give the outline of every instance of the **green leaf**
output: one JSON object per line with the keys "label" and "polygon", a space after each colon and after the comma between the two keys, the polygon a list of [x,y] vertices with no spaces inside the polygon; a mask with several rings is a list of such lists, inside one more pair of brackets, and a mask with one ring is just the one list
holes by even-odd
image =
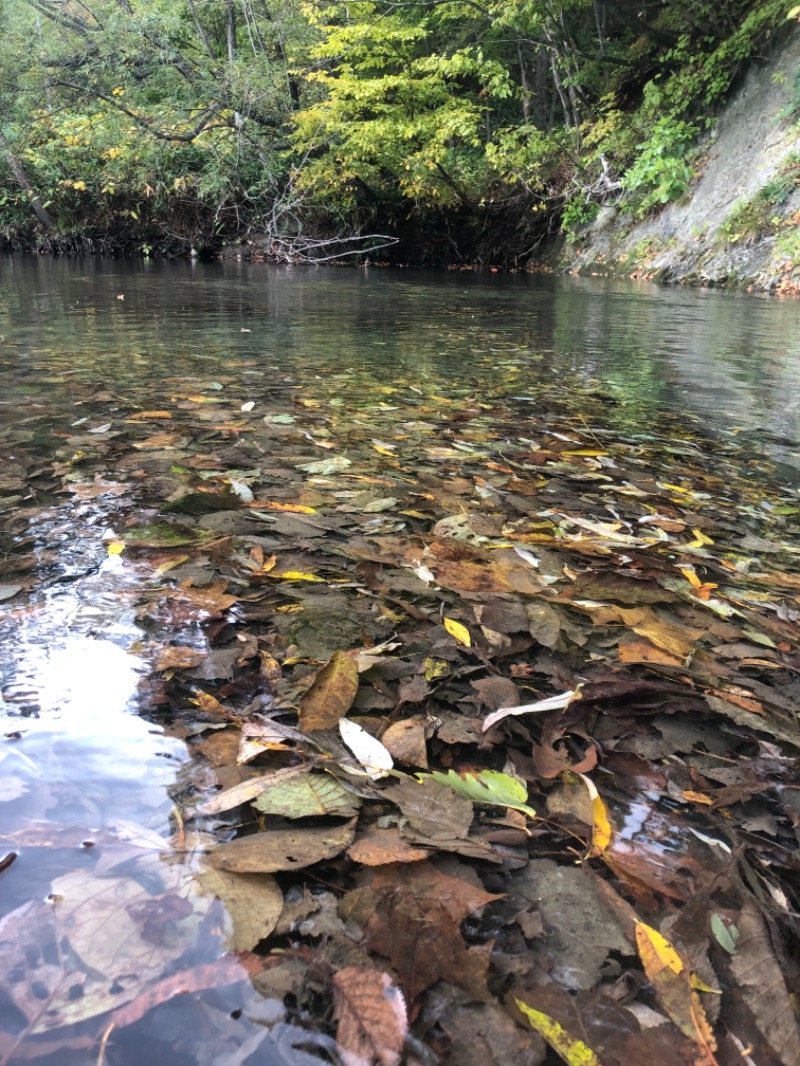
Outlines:
{"label": "green leaf", "polygon": [[720,914],[715,912],[711,916],[710,923],[713,934],[715,938],[722,948],[731,955],[735,954],[739,937],[739,930],[733,923],[728,921]]}
{"label": "green leaf", "polygon": [[446,785],[458,794],[474,802],[516,809],[532,817],[536,817],[536,812],[526,804],[528,796],[526,786],[520,781],[499,771],[485,770],[475,773],[458,774],[453,769],[446,774],[435,770],[431,775],[420,774],[415,776],[420,782],[425,778],[431,776],[440,783]]}
{"label": "green leaf", "polygon": [[285,781],[279,781],[265,789],[254,802],[253,806],[263,813],[279,815],[291,819],[330,814],[349,817],[357,813],[360,806],[360,800],[345,788],[338,780],[328,774],[311,772]]}

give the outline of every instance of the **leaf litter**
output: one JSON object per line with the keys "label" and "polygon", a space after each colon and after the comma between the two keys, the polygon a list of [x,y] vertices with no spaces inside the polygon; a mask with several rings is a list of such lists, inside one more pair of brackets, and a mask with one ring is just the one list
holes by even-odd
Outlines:
{"label": "leaf litter", "polygon": [[[696,425],[661,420],[645,435],[630,430],[596,392],[543,387],[530,399],[454,386],[445,397],[406,381],[383,387],[341,371],[326,379],[245,402],[225,399],[228,382],[166,381],[145,408],[121,397],[85,397],[87,426],[72,428],[50,466],[20,446],[4,485],[9,498],[0,589],[5,612],[17,612],[68,565],[55,554],[44,569],[33,531],[57,520],[64,490],[81,506],[105,507],[118,566],[143,568],[135,608],[150,637],[143,703],[192,753],[179,778],[173,837],[112,831],[97,869],[56,877],[48,900],[27,903],[0,919],[4,966],[0,987],[20,1018],[0,1042],[0,1062],[52,1056],[100,1048],[104,1062],[115,1063],[114,1033],[184,992],[239,984],[278,1006],[258,1036],[293,1062],[453,1064],[500,1062],[595,1064],[800,1063],[798,954],[800,601],[797,537],[800,498],[732,434],[710,442]],[[44,820],[5,834],[5,848],[58,847],[66,838]],[[193,963],[192,943],[212,931],[219,945],[218,963]],[[12,803],[35,785],[17,762],[3,794]],[[218,1014],[216,1053],[235,1043]]]}

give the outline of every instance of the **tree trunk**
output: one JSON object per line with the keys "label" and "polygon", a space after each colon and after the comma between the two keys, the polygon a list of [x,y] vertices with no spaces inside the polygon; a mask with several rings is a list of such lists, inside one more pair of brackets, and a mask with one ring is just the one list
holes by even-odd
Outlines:
{"label": "tree trunk", "polygon": [[27,195],[31,206],[38,219],[49,232],[53,232],[56,228],[55,221],[46,209],[41,198],[31,185],[20,159],[16,156],[1,129],[0,131],[0,151],[6,160],[13,176],[17,183]]}

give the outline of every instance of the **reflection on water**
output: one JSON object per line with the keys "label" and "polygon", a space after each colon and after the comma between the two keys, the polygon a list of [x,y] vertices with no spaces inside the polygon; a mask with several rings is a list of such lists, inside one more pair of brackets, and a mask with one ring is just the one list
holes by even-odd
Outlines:
{"label": "reflection on water", "polygon": [[[225,395],[268,413],[275,398],[309,389],[333,402],[357,380],[367,403],[401,380],[405,395],[424,383],[430,393],[536,395],[541,385],[605,398],[609,426],[647,435],[658,418],[724,438],[745,437],[786,465],[782,478],[795,482],[800,431],[800,305],[711,293],[677,291],[605,281],[544,278],[496,278],[256,267],[241,264],[124,264],[13,259],[0,262],[0,500],[5,552],[18,553],[37,580],[8,592],[0,604],[0,663],[5,742],[0,749],[0,833],[16,859],[3,873],[2,917],[29,903],[24,922],[49,931],[53,918],[42,902],[54,893],[67,900],[68,913],[94,944],[99,936],[83,903],[91,897],[101,913],[133,912],[147,931],[147,906],[172,917],[180,934],[155,967],[186,957],[196,966],[217,961],[224,921],[197,889],[193,858],[165,864],[161,852],[171,833],[171,795],[186,750],[144,715],[151,711],[140,695],[148,630],[139,613],[142,591],[158,577],[146,561],[108,555],[109,532],[130,506],[125,477],[148,478],[134,463],[113,483],[117,407],[156,410],[192,384],[212,394],[224,377]],[[230,1061],[300,1062],[280,1008],[242,989],[205,995],[202,1018],[196,1005],[160,1006],[152,1020],[133,1027],[138,1046],[126,1053],[125,1036],[117,1044],[118,1062],[205,1062],[192,1027],[214,1023],[215,1047],[239,1048]],[[636,874],[643,849],[674,848],[668,817],[631,805],[618,838],[616,861]],[[80,435],[92,432],[109,457],[108,484],[80,479]],[[19,492],[54,462],[76,498],[43,489],[35,501]],[[70,1002],[98,995],[86,966],[79,991],[51,989],[63,1023]],[[3,1027],[21,1033],[30,1004],[0,1002]],[[178,462],[180,443],[167,435],[153,445]],[[706,846],[680,840],[689,864]],[[140,935],[118,923],[112,944]],[[146,949],[138,942],[126,966],[139,967]],[[65,1063],[86,1061],[84,1044]],[[265,1054],[265,1023],[276,1046]],[[166,1044],[158,1032],[167,1017],[170,1036]]]}

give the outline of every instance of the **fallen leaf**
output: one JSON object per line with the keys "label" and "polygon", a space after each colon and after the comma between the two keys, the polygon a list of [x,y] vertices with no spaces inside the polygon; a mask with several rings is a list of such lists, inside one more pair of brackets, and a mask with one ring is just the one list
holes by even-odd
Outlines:
{"label": "fallen leaf", "polygon": [[602,855],[611,842],[612,836],[612,828],[605,805],[592,780],[583,773],[578,774],[586,786],[590,796],[592,805],[592,837],[588,857],[594,857]]}
{"label": "fallen leaf", "polygon": [[350,966],[333,975],[334,1007],[338,1021],[336,1039],[343,1066],[366,1066],[377,1062],[382,1066],[399,1066],[404,1041],[408,1028],[407,1010],[402,994],[389,975],[378,971]]}
{"label": "fallen leaf", "polygon": [[182,956],[196,938],[201,920],[210,903],[189,895],[187,878],[181,867],[162,864],[157,855],[144,871],[140,858],[140,872],[146,872],[149,889],[130,877],[98,877],[86,870],[76,870],[53,880],[50,901],[32,900],[0,919],[0,940],[3,944],[5,965],[0,974],[0,987],[26,1020],[32,1033],[40,1033],[96,1017],[136,998],[161,977],[166,967]]}
{"label": "fallen leaf", "polygon": [[532,1026],[569,1066],[602,1066],[601,1062],[592,1050],[584,1043],[570,1034],[556,1021],[517,998],[513,1001]]}
{"label": "fallen leaf", "polygon": [[738,936],[735,953],[730,961],[731,969],[738,983],[738,990],[752,1014],[759,1031],[776,1056],[775,1061],[782,1066],[798,1066],[800,1062],[800,1028],[795,1007],[764,920],[753,903],[748,901],[737,920]]}
{"label": "fallen leaf", "polygon": [[337,651],[323,668],[318,671],[311,686],[301,697],[299,715],[301,730],[305,733],[336,727],[351,707],[357,693],[359,684],[359,674],[357,664],[344,651]]}
{"label": "fallen leaf", "polygon": [[426,744],[426,733],[424,725],[417,719],[408,719],[391,724],[382,735],[382,742],[394,760],[402,764],[427,769],[428,763]]}
{"label": "fallen leaf", "polygon": [[367,893],[365,908],[364,929],[368,946],[391,961],[410,1001],[415,1001],[422,992],[441,978],[467,989],[474,998],[485,1000],[490,996],[485,985],[490,955],[485,946],[467,949],[460,930],[463,918],[502,896],[490,894],[459,877],[442,873],[429,861],[399,867],[381,867],[372,873],[367,887],[345,897],[340,909],[346,919],[350,903],[358,901],[360,893]]}
{"label": "fallen leaf", "polygon": [[571,703],[580,698],[580,689],[576,688],[557,696],[548,697],[530,704],[499,709],[486,717],[482,725],[482,731],[485,732],[498,722],[509,716],[516,716],[529,713],[540,713],[555,710],[565,710]]}
{"label": "fallen leaf", "polygon": [[[499,771],[483,770],[475,773],[469,772],[459,774],[450,769],[447,774],[434,770],[431,776],[438,782],[447,786],[460,795],[474,802],[507,807],[521,811],[531,817],[536,817],[535,811],[527,805],[527,788],[523,782]],[[417,775],[417,780],[422,781],[426,775]]]}
{"label": "fallen leaf", "polygon": [[262,813],[277,815],[292,819],[328,814],[349,817],[357,813],[361,805],[359,798],[349,791],[331,774],[308,772],[268,784],[255,800],[253,806]]}
{"label": "fallen leaf", "polygon": [[348,849],[347,854],[354,861],[367,866],[378,866],[390,863],[419,861],[430,858],[431,848],[415,846],[403,839],[397,827],[380,828],[375,826],[360,835]]}
{"label": "fallen leaf", "polygon": [[214,868],[241,873],[267,873],[300,869],[334,857],[346,849],[352,841],[355,829],[355,820],[337,827],[285,829],[267,829],[216,847],[210,851],[210,862]]}
{"label": "fallen leaf", "polygon": [[125,1006],[114,1012],[111,1017],[114,1027],[120,1029],[139,1021],[153,1008],[177,996],[206,990],[219,988],[249,980],[251,975],[239,956],[225,956],[219,960],[181,971],[159,982]]}
{"label": "fallen leaf", "polygon": [[700,1062],[713,1066],[716,1062],[713,1055],[716,1045],[712,1031],[697,993],[691,985],[691,975],[682,958],[669,941],[660,932],[638,920],[635,929],[637,947],[644,969],[668,1015],[681,1031],[697,1042],[703,1056]]}
{"label": "fallen leaf", "polygon": [[444,626],[448,633],[455,638],[458,642],[467,647],[470,647],[472,642],[469,630],[462,624],[455,620],[445,617],[443,621]]}
{"label": "fallen leaf", "polygon": [[223,940],[230,951],[251,951],[274,931],[283,909],[283,893],[274,878],[267,873],[251,874],[234,873],[205,866],[197,875],[197,884],[202,894],[218,899],[223,904],[232,924],[231,934],[223,934]]}
{"label": "fallen leaf", "polygon": [[339,728],[342,739],[347,747],[358,760],[368,776],[375,780],[385,777],[394,765],[391,754],[382,743],[365,731],[362,727],[352,720],[342,718],[339,722]]}

